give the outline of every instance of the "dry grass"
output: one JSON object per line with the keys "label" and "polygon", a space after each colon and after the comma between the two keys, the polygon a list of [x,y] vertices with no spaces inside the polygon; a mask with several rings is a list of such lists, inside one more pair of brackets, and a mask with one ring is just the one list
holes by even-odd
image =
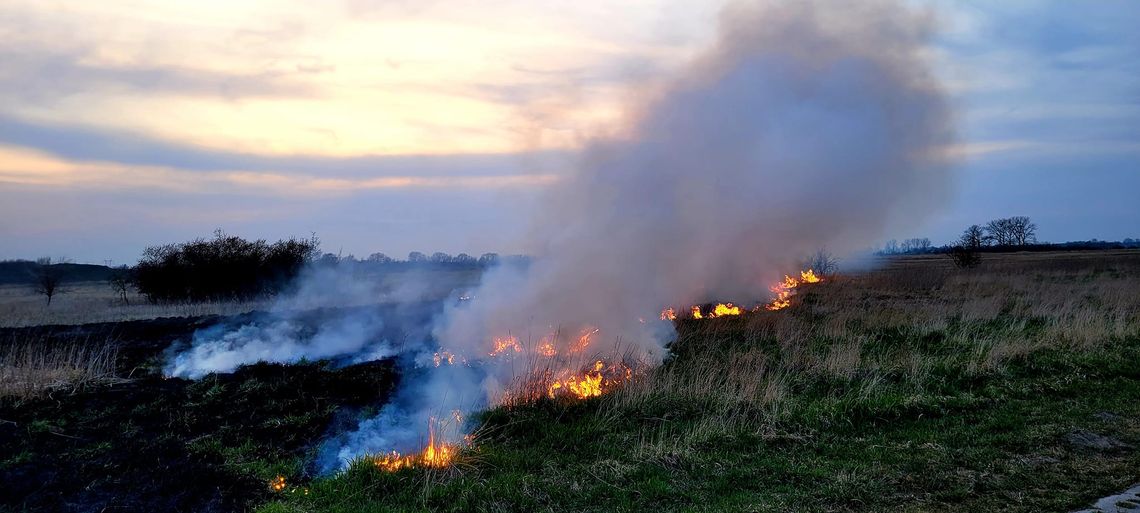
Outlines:
{"label": "dry grass", "polygon": [[53,342],[36,339],[14,339],[0,347],[0,399],[12,398],[19,402],[39,397],[57,390],[73,390],[90,385],[116,381],[116,368],[117,350],[115,345],[109,341],[97,342],[86,340],[74,340],[66,342]]}
{"label": "dry grass", "polygon": [[129,294],[129,304],[123,304],[117,293],[107,284],[100,281],[64,284],[50,306],[46,305],[43,296],[35,294],[29,286],[0,286],[0,327],[17,327],[51,325],[70,325],[152,319],[164,317],[192,317],[208,315],[233,315],[266,308],[270,303],[265,301],[235,302],[231,301],[169,304],[149,304],[142,295]]}
{"label": "dry grass", "polygon": [[987,255],[979,269],[956,270],[945,257],[901,258],[876,271],[846,276],[803,290],[791,308],[776,312],[758,312],[735,318],[683,322],[675,347],[676,361],[646,374],[606,398],[600,415],[617,419],[632,412],[699,410],[706,429],[647,433],[639,451],[652,454],[672,451],[722,433],[751,431],[762,434],[769,426],[764,422],[789,406],[783,401],[805,387],[830,383],[848,397],[868,397],[887,384],[901,384],[920,395],[936,373],[966,376],[998,373],[1010,362],[1042,350],[1093,351],[1124,338],[1140,336],[1140,251],[1082,253]]}
{"label": "dry grass", "polygon": [[280,297],[246,301],[218,301],[152,304],[143,296],[133,292],[127,295],[129,304],[124,304],[116,291],[106,282],[63,283],[49,307],[43,296],[35,293],[31,285],[0,285],[0,328],[51,325],[65,325],[142,320],[166,317],[196,317],[210,315],[236,315],[275,307],[301,310],[322,307],[354,307],[410,298],[429,300],[445,298],[458,289],[476,284],[481,275],[479,270],[412,270],[360,275],[331,269],[302,279],[297,293],[287,292]]}

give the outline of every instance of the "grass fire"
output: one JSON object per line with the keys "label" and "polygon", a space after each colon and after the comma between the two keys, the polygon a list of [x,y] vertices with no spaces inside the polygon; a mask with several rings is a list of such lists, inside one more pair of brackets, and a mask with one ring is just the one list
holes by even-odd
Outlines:
{"label": "grass fire", "polygon": [[949,2],[933,0],[750,0],[598,2],[507,2],[58,0],[0,3],[0,353],[0,513],[711,512],[1140,512],[1140,224],[1137,80],[1139,2]]}

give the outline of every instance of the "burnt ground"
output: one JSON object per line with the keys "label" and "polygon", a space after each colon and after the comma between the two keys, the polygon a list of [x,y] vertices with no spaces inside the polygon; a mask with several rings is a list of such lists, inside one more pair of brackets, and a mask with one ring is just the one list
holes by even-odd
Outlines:
{"label": "burnt ground", "polygon": [[175,341],[187,339],[195,330],[222,321],[244,321],[212,317],[0,330],[0,340],[33,339],[45,344],[113,340],[119,349],[118,369],[125,382],[60,393],[20,404],[6,399],[0,406],[0,511],[67,512],[242,511],[270,495],[268,480],[278,474],[292,481],[305,475],[319,440],[336,424],[374,411],[385,402],[397,379],[394,361],[380,361],[339,368],[326,361],[291,365],[261,364],[245,367],[232,374],[212,375],[197,381],[163,378],[159,370],[163,352]]}

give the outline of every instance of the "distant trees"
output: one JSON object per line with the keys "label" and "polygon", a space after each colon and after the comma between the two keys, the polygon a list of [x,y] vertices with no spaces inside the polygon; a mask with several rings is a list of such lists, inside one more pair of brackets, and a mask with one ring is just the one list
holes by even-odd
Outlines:
{"label": "distant trees", "polygon": [[1023,246],[1036,242],[1036,234],[1037,226],[1027,216],[1016,216],[1007,218],[997,219],[989,221],[984,228],[986,240],[990,243],[997,246]]}
{"label": "distant trees", "polygon": [[409,253],[408,258],[408,262],[415,263],[420,263],[427,262],[427,257],[423,252],[414,251]]}
{"label": "distant trees", "polygon": [[147,247],[135,270],[134,284],[151,302],[166,301],[246,299],[276,292],[299,273],[305,264],[314,259],[318,253],[319,242],[316,238],[279,240],[271,245],[264,240],[248,241],[239,237],[227,235],[218,229],[213,239],[199,239],[184,243]]}
{"label": "distant trees", "polygon": [[499,261],[499,255],[496,253],[484,253],[478,258],[478,263],[485,266],[494,264]]}
{"label": "distant trees", "polygon": [[380,264],[385,264],[393,262],[393,259],[383,253],[377,252],[373,253],[367,257],[366,262]]}
{"label": "distant trees", "polygon": [[54,265],[50,257],[43,257],[36,260],[36,269],[33,282],[35,293],[46,296],[46,305],[50,306],[53,298],[60,290],[59,286],[62,280],[62,270],[59,265],[67,262],[62,259]]}
{"label": "distant trees", "polygon": [[920,253],[927,253],[933,251],[933,247],[929,238],[911,238],[900,241],[902,242],[893,239],[886,242],[884,246],[878,253],[886,255]]}
{"label": "distant trees", "polygon": [[903,241],[900,245],[900,251],[904,253],[925,253],[930,251],[932,247],[931,242],[929,238],[911,238]]}
{"label": "distant trees", "polygon": [[953,246],[948,252],[958,267],[965,268],[973,267],[979,264],[981,259],[980,253],[983,247],[989,246],[1000,247],[1014,247],[1025,246],[1037,243],[1036,234],[1037,226],[1027,216],[1014,216],[1014,217],[995,219],[988,222],[983,226],[974,224],[966,228]]}

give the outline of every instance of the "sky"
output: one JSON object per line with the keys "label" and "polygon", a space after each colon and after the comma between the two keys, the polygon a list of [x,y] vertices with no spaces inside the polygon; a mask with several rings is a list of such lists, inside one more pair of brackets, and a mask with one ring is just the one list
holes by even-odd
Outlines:
{"label": "sky", "polygon": [[[197,0],[191,3],[162,0],[4,0],[0,13],[0,259],[50,257],[95,263],[134,263],[146,246],[209,236],[217,228],[249,238],[320,237],[324,251],[363,257],[377,251],[401,258],[411,252],[513,253],[542,192],[574,167],[575,150],[620,126],[626,107],[711,44],[722,2],[703,0],[624,0],[616,3],[551,0]],[[967,225],[1005,216],[1028,215],[1039,225],[1039,238],[1046,241],[1140,238],[1140,32],[1140,2],[1130,0],[1070,1],[908,1],[916,8],[931,10],[939,24],[928,59],[951,95],[960,133],[952,203],[918,232],[892,234],[949,242]]]}

